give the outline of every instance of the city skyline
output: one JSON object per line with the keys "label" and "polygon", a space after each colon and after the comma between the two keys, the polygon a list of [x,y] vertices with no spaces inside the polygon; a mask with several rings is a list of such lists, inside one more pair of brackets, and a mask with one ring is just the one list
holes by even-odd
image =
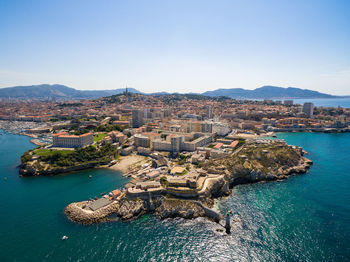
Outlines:
{"label": "city skyline", "polygon": [[46,83],[58,83],[82,90],[99,90],[123,88],[129,86],[146,93],[159,92],[199,93],[220,88],[236,88],[253,89],[266,85],[303,88],[336,95],[347,95],[350,84],[350,29],[347,17],[350,9],[350,5],[345,1],[295,1],[288,3],[273,1],[261,3],[257,1],[247,4],[242,1],[196,1],[186,2],[154,1],[150,2],[134,1],[128,3],[108,1],[102,5],[92,1],[77,1],[73,2],[57,1],[33,1],[29,3],[21,1],[0,2],[0,34],[3,39],[0,44],[0,88],[21,85],[30,85]]}

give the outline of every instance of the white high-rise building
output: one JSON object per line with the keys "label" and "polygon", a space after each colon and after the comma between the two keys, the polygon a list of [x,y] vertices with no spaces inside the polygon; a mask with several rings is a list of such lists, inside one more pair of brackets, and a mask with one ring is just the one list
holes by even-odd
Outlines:
{"label": "white high-rise building", "polygon": [[210,119],[214,118],[213,117],[213,107],[210,105],[208,105],[207,108],[207,117]]}
{"label": "white high-rise building", "polygon": [[309,118],[313,117],[314,105],[313,103],[307,102],[308,103],[304,103],[303,107],[303,111]]}

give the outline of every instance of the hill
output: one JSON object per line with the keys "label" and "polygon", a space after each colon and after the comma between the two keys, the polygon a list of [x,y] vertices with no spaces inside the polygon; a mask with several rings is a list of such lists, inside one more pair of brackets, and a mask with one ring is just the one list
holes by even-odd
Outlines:
{"label": "hill", "polygon": [[[126,90],[125,89],[103,90],[78,90],[62,85],[56,84],[52,85],[46,84],[41,85],[21,86],[10,87],[6,88],[0,88],[0,99],[14,99],[23,100],[27,99],[38,100],[62,100],[85,99],[91,99],[114,95],[122,93]],[[128,88],[129,91],[135,93],[141,93],[137,90],[132,88]]]}
{"label": "hill", "polygon": [[218,96],[226,96],[231,98],[242,99],[281,99],[290,98],[294,99],[299,98],[337,98],[337,96],[321,93],[317,91],[307,90],[309,89],[303,89],[291,87],[286,88],[274,86],[262,86],[264,87],[257,88],[253,90],[248,90],[240,88],[224,89],[219,89],[212,91],[208,91],[201,94],[203,95],[215,97]]}
{"label": "hill", "polygon": [[[106,90],[79,90],[62,85],[56,84],[52,85],[46,84],[41,85],[19,86],[4,88],[0,88],[0,99],[11,99],[24,100],[28,99],[35,100],[63,100],[86,99],[92,99],[120,94],[124,92],[124,88],[120,89]],[[262,86],[264,87],[257,88],[253,90],[249,90],[240,88],[224,89],[218,89],[213,91],[209,91],[199,94],[195,93],[181,94],[184,95],[193,96],[200,97],[198,96],[217,97],[226,97],[238,99],[284,99],[289,98],[293,99],[298,98],[339,98],[341,97],[322,93],[315,91],[290,87],[286,88],[274,86]],[[176,93],[171,94],[166,92],[156,92],[156,93],[149,94],[157,96],[180,95]],[[134,93],[145,94],[133,88],[128,88],[129,92]]]}

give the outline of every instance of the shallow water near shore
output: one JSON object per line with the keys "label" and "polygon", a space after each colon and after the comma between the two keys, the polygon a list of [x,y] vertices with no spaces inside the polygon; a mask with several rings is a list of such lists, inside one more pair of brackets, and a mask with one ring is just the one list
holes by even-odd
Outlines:
{"label": "shallow water near shore", "polygon": [[[234,223],[231,236],[216,232],[217,225],[202,218],[194,220],[172,219],[161,221],[151,215],[126,223],[118,222],[84,226],[72,223],[65,218],[63,210],[69,202],[84,200],[122,186],[129,180],[116,171],[105,169],[97,169],[56,176],[42,177],[19,177],[17,167],[21,153],[33,147],[28,137],[8,134],[0,131],[0,214],[0,239],[0,261],[172,261],[176,260],[189,261],[350,261],[350,172],[348,166],[350,158],[350,134],[323,134],[301,133],[278,134],[278,138],[285,138],[289,144],[302,146],[310,153],[307,157],[315,162],[308,174],[295,176],[285,181],[236,186],[233,190],[233,195],[218,202],[217,206],[222,213],[232,209],[241,222]],[[70,238],[65,241],[60,240],[64,234]]]}

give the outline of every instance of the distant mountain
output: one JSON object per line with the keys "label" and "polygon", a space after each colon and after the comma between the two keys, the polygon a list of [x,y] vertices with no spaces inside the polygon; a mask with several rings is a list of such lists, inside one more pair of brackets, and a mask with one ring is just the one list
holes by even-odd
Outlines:
{"label": "distant mountain", "polygon": [[[4,88],[0,88],[0,99],[17,99],[22,100],[26,99],[41,100],[61,100],[84,99],[91,99],[123,93],[126,89],[102,90],[78,90],[62,85],[56,84],[52,85],[46,84],[41,85],[23,86],[19,86]],[[139,91],[133,88],[128,88],[128,91],[134,93],[140,93]]]}
{"label": "distant mountain", "polygon": [[[63,100],[86,99],[92,99],[114,95],[123,93],[126,89],[100,90],[79,90],[62,85],[56,84],[52,85],[46,84],[41,85],[23,86],[19,86],[4,88],[0,88],[0,99],[13,99],[24,100],[28,99],[35,100]],[[219,89],[212,91],[208,91],[201,94],[193,93],[188,93],[187,95],[205,96],[214,97],[228,97],[238,99],[264,99],[307,98],[338,98],[340,97],[309,90],[290,87],[286,88],[271,86],[264,86],[253,90],[248,90],[240,88],[226,89]],[[150,94],[156,96],[169,95],[173,95],[167,92],[157,92]],[[128,88],[128,91],[132,93],[145,94],[133,88]]]}
{"label": "distant mountain", "polygon": [[312,99],[317,98],[338,98],[338,96],[335,96],[318,92],[319,91],[314,91],[306,89],[302,89],[291,87],[286,88],[274,86],[262,86],[264,87],[257,88],[253,90],[248,90],[240,88],[224,89],[219,89],[212,91],[208,91],[201,94],[204,95],[213,97],[220,96],[226,96],[231,98],[242,99],[282,99],[289,98],[293,99],[300,98],[304,98],[304,99],[308,98]]}
{"label": "distant mountain", "polygon": [[170,93],[163,91],[159,92],[156,92],[151,94],[155,96],[170,95]]}

